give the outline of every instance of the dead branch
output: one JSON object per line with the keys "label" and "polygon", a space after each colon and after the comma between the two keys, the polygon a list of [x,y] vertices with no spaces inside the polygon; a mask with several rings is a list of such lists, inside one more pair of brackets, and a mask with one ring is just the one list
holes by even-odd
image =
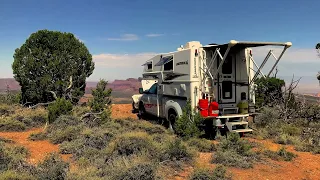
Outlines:
{"label": "dead branch", "polygon": [[96,119],[99,118],[101,118],[96,115],[100,115],[105,111],[100,111],[102,112],[96,113],[90,112],[85,114],[80,118],[83,119],[90,116],[94,116]]}
{"label": "dead branch", "polygon": [[57,100],[57,96],[56,93],[54,91],[50,91],[49,90],[50,94],[51,92],[55,100],[56,98]]}
{"label": "dead branch", "polygon": [[69,80],[70,84],[69,85],[65,90],[66,93],[69,92],[69,91],[71,88],[73,84],[73,80],[71,75]]}
{"label": "dead branch", "polygon": [[45,106],[53,103],[56,101],[50,101],[52,102],[44,103],[39,103],[35,105],[31,106],[28,107],[31,109],[33,109],[39,106]]}

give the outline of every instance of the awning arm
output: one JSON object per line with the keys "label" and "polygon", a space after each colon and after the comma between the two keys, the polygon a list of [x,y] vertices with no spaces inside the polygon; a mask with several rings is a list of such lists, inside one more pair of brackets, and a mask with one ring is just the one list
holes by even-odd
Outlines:
{"label": "awning arm", "polygon": [[272,68],[269,72],[267,76],[268,78],[272,72],[275,68],[282,57],[284,53],[291,45],[286,45],[283,50],[279,57],[277,58],[276,59],[275,55],[271,52],[273,56],[276,60],[276,61]]}
{"label": "awning arm", "polygon": [[[219,65],[219,66],[216,71],[215,75],[213,76],[213,80],[214,80],[219,72],[219,71],[221,68],[223,64],[226,59],[229,52],[231,48],[232,47],[237,44],[237,41],[233,40],[231,40],[228,45],[228,47],[225,53],[224,54],[224,55],[220,64]],[[221,54],[219,53],[221,52],[217,51],[218,54]]]}
{"label": "awning arm", "polygon": [[[255,80],[260,72],[261,73],[262,73],[261,69],[262,69],[268,60],[272,53],[272,49],[271,51],[270,49],[267,55],[258,69],[251,81],[250,84],[254,81],[255,81]],[[254,59],[250,56],[252,59],[252,60]]]}
{"label": "awning arm", "polygon": [[[250,56],[250,61],[251,59],[257,69],[259,69],[258,65],[257,65],[252,56]],[[264,76],[265,76],[262,72],[261,70],[259,73]]]}

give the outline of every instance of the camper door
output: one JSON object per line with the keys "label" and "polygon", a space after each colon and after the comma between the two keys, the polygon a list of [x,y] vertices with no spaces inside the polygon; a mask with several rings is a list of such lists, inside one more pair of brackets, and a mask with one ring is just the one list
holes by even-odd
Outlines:
{"label": "camper door", "polygon": [[[219,103],[223,104],[234,103],[236,102],[235,93],[235,85],[236,75],[235,70],[236,72],[235,65],[235,55],[231,54],[229,55],[228,55],[224,63],[220,69],[219,71],[218,78],[218,97]],[[222,60],[219,57],[219,60],[217,62],[217,66],[218,68]]]}

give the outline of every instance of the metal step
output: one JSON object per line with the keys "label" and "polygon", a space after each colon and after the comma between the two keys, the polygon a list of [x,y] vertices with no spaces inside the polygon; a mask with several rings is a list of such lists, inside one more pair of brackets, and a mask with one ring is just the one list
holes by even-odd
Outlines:
{"label": "metal step", "polygon": [[[229,131],[231,132],[235,132],[237,130],[243,130],[248,129],[248,122],[244,121],[240,121],[238,122],[227,122],[226,125]],[[238,126],[236,125],[242,125],[244,126],[239,129],[233,129],[234,126]]]}
{"label": "metal step", "polygon": [[244,121],[241,121],[237,122],[228,122],[225,124],[233,126],[236,125],[248,125],[248,122]]}
{"label": "metal step", "polygon": [[242,129],[232,130],[231,132],[241,133],[242,132],[252,132],[253,130],[248,128],[246,129]]}

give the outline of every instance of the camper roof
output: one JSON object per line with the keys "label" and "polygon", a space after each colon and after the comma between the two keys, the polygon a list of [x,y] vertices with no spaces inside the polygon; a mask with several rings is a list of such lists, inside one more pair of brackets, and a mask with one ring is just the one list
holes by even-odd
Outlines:
{"label": "camper roof", "polygon": [[287,43],[281,42],[258,42],[242,41],[238,41],[232,40],[228,43],[224,44],[210,44],[202,47],[205,48],[214,48],[227,49],[229,45],[230,47],[231,45],[232,49],[241,49],[254,47],[267,46],[285,46],[289,47],[293,44],[290,42],[285,42]]}

